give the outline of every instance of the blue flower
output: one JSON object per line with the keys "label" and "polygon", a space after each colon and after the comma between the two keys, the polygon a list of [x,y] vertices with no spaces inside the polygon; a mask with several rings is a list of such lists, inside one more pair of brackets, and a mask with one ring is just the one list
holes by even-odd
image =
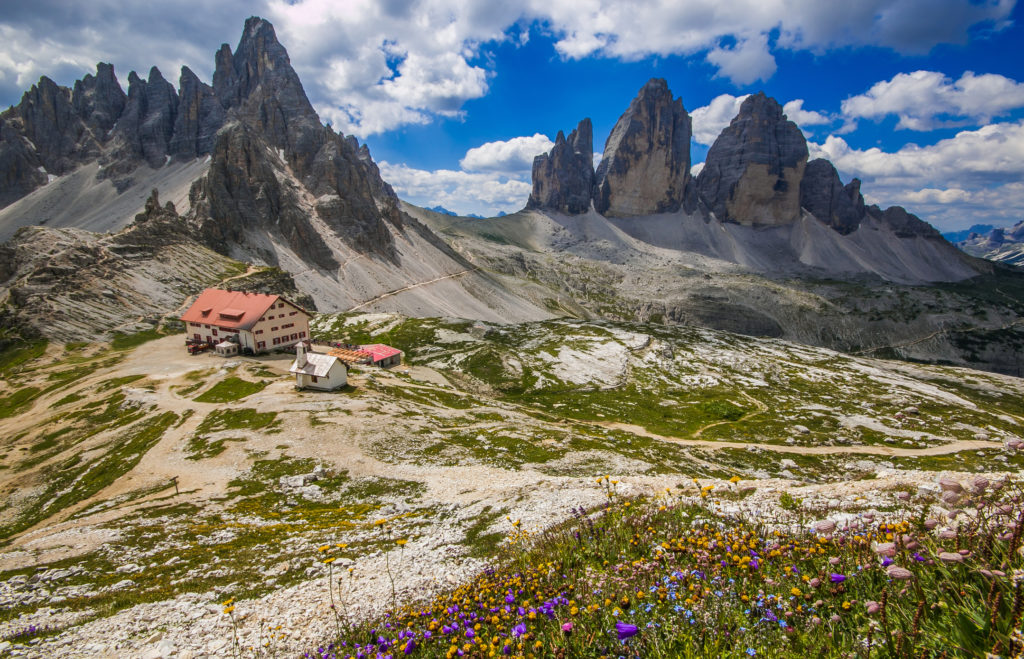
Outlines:
{"label": "blue flower", "polygon": [[619,640],[624,640],[632,637],[638,634],[639,630],[637,626],[619,621],[615,625],[616,630]]}

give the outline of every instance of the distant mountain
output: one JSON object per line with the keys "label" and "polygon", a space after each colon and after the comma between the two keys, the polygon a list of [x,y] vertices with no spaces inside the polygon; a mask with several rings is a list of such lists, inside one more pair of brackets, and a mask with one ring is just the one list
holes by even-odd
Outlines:
{"label": "distant mountain", "polygon": [[993,225],[983,224],[976,224],[965,230],[942,233],[942,236],[951,243],[955,244],[965,240],[973,233],[981,235],[987,234],[995,228]]}
{"label": "distant mountain", "polygon": [[432,207],[426,209],[428,210],[450,216],[458,216],[458,214],[439,205]]}
{"label": "distant mountain", "polygon": [[[616,124],[605,145],[600,166],[593,171],[590,119],[583,119],[567,138],[559,131],[552,151],[534,158],[533,189],[526,209],[570,215],[596,214],[610,220],[631,236],[665,248],[689,251],[744,264],[760,272],[778,274],[804,272],[830,276],[877,275],[888,280],[909,283],[965,280],[985,270],[953,248],[934,228],[899,206],[883,209],[865,204],[857,178],[844,186],[832,164],[823,158],[810,161],[806,140],[797,125],[787,119],[778,102],[762,93],[750,95],[707,153],[704,167],[695,179],[690,178],[690,116],[661,79],[653,79],[643,86]],[[687,217],[720,227],[719,232],[679,234],[678,228]],[[680,217],[669,233],[652,218],[669,214]]]}
{"label": "distant mountain", "polygon": [[984,235],[972,232],[966,239],[957,243],[957,247],[971,255],[993,261],[1024,267],[1024,219],[1012,227],[1008,228],[994,228]]}

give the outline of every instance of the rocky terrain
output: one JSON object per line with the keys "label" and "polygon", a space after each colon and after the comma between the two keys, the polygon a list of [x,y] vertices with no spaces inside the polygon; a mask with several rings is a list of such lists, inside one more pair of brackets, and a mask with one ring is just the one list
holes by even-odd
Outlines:
{"label": "rocky terrain", "polygon": [[[614,473],[626,493],[646,494],[686,485],[693,476],[710,485],[738,475],[757,489],[749,505],[773,507],[783,491],[828,506],[862,510],[889,506],[894,489],[909,488],[938,503],[938,477],[1019,471],[1024,392],[1019,379],[954,368],[851,357],[827,350],[694,328],[566,320],[510,325],[378,314],[320,315],[314,324],[316,335],[345,342],[387,341],[406,351],[402,369],[352,372],[348,389],[334,393],[297,392],[284,372],[288,355],[233,360],[185,354],[180,334],[125,346],[67,344],[4,354],[0,524],[4,544],[0,551],[0,638],[35,625],[53,628],[15,651],[31,656],[58,651],[75,656],[203,657],[230,653],[235,624],[244,648],[272,638],[282,653],[315,647],[334,627],[327,576],[341,577],[344,599],[334,603],[354,618],[381,612],[391,602],[389,571],[401,596],[418,597],[460,582],[479,569],[516,520],[535,530],[603,499],[594,475]],[[338,563],[330,568],[320,560],[319,546],[340,544]],[[237,597],[234,624],[220,604]],[[409,539],[399,551],[393,539]]]}
{"label": "rocky terrain", "polygon": [[994,228],[984,235],[976,233],[969,234],[963,241],[956,243],[957,247],[969,254],[976,257],[1017,266],[1024,266],[1024,220],[1007,229],[999,228]]}

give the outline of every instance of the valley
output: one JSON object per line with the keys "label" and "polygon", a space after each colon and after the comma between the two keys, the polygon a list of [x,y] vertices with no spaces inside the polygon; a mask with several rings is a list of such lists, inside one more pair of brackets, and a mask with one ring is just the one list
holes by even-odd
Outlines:
{"label": "valley", "polygon": [[[551,320],[517,325],[355,313],[317,316],[313,336],[349,342],[387,341],[406,352],[402,368],[353,371],[347,388],[335,393],[297,392],[286,373],[288,355],[230,359],[185,353],[182,335],[152,333],[110,344],[46,344],[5,354],[0,489],[8,503],[1,512],[0,593],[7,613],[0,627],[5,635],[32,624],[60,628],[42,639],[46,647],[91,647],[97,653],[144,652],[165,640],[196,655],[216,654],[230,632],[216,602],[234,596],[252,613],[241,622],[245,642],[256,642],[261,622],[290,628],[282,648],[301,649],[317,643],[331,621],[318,546],[342,543],[340,573],[352,566],[350,616],[382,613],[390,585],[381,566],[392,538],[407,537],[398,587],[403,596],[417,597],[472,575],[510,529],[506,517],[538,529],[602,499],[594,477],[614,473],[626,494],[725,482],[736,475],[756,491],[749,501],[769,505],[785,492],[842,506],[879,507],[894,488],[910,487],[928,497],[939,474],[1016,473],[1023,463],[1024,389],[1019,379],[964,369],[856,357],[773,339],[756,339],[714,330],[604,321]],[[373,524],[388,519],[388,538]],[[156,641],[152,629],[168,629]]]}

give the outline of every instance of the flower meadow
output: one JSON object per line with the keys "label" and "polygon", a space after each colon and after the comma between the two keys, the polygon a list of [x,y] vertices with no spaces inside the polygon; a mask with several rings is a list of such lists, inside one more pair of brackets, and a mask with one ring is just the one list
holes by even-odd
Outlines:
{"label": "flower meadow", "polygon": [[437,657],[931,657],[1021,656],[1024,647],[1020,626],[1024,607],[1024,559],[1021,552],[1024,491],[1019,483],[978,478],[967,488],[952,484],[943,494],[944,516],[928,517],[929,505],[905,504],[883,519],[871,513],[837,515],[844,520],[821,519],[810,525],[743,520],[720,513],[711,485],[649,498],[621,499],[612,480],[606,476],[597,482],[606,490],[606,504],[594,510],[575,510],[569,521],[534,534],[510,519],[510,536],[493,563],[473,580],[426,603],[395,603],[383,619],[350,627],[340,622],[329,643],[306,653],[306,658]]}

